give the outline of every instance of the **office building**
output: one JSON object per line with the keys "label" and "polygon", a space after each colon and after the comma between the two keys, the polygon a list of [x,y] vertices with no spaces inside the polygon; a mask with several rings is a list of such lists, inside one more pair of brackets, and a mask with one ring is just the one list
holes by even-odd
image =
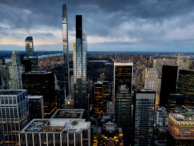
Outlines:
{"label": "office building", "polygon": [[178,69],[183,69],[184,67],[184,63],[183,54],[178,54],[177,57],[176,64],[178,67]]}
{"label": "office building", "polygon": [[95,113],[101,116],[103,115],[103,114],[106,110],[106,106],[107,102],[109,99],[108,100],[109,94],[109,82],[105,82],[106,81],[102,82],[98,82],[94,83],[94,107]]}
{"label": "office building", "polygon": [[132,100],[131,94],[129,94],[130,90],[129,92],[130,87],[129,89],[126,85],[121,85],[120,84],[119,89],[116,95],[115,102],[115,123],[120,127],[123,129],[123,134],[124,134],[123,138],[124,142],[124,145],[128,145],[131,144],[130,137],[131,139],[131,132],[132,116],[131,112]]}
{"label": "office building", "polygon": [[22,75],[25,71],[25,68],[21,63],[20,57],[18,53],[14,51],[13,52],[11,58],[11,66],[10,64],[8,68],[9,72],[9,89],[22,89]]}
{"label": "office building", "polygon": [[160,107],[157,109],[156,116],[156,125],[158,126],[162,126],[160,127],[164,126],[167,126],[168,124],[168,116],[167,109],[164,107]]}
{"label": "office building", "polygon": [[129,92],[128,95],[129,93],[131,97],[132,92],[131,89],[132,91],[132,76],[133,70],[132,66],[133,68],[133,63],[114,63],[114,89],[113,93],[114,98],[117,96],[115,96],[118,92],[119,86],[124,85],[125,85],[129,88]]}
{"label": "office building", "polygon": [[167,107],[168,97],[170,93],[176,93],[176,87],[177,77],[177,73],[178,67],[176,66],[169,66],[163,65],[162,70],[161,88],[160,95],[160,106],[162,106]]}
{"label": "office building", "polygon": [[20,146],[39,145],[52,145],[59,146],[63,145],[72,146],[91,146],[91,126],[90,122],[87,122],[83,119],[65,119],[61,118],[63,119],[35,119],[33,120],[21,131],[19,135],[20,141]]}
{"label": "office building", "polygon": [[131,138],[135,141],[133,142],[134,146],[141,146],[146,145],[144,146],[149,146],[153,145],[154,139],[154,125],[155,107],[155,99],[156,95],[155,91],[151,90],[141,90],[139,91],[135,91],[135,94],[133,100],[133,109],[134,107],[133,114],[133,122],[134,120],[133,126],[133,130],[132,128],[133,134],[133,138]]}
{"label": "office building", "polygon": [[5,145],[9,146],[12,145],[18,145],[19,141],[18,137],[18,133],[28,124],[29,120],[29,107],[27,90],[0,90],[0,122],[4,123],[3,124],[3,130]]}
{"label": "office building", "polygon": [[73,109],[74,107],[74,100],[73,95],[69,94],[65,99],[65,109]]}
{"label": "office building", "polygon": [[172,110],[174,110],[175,107],[182,107],[184,105],[185,101],[185,95],[184,94],[176,93],[170,93],[168,97],[167,109],[168,113]]}
{"label": "office building", "polygon": [[87,70],[86,72],[87,66],[87,46],[86,33],[82,31],[82,16],[80,15],[76,15],[76,44],[74,44],[73,53],[73,65],[74,83],[74,107],[77,108],[85,109],[87,111],[89,110],[88,107],[87,88],[86,89]]}
{"label": "office building", "polygon": [[51,118],[54,119],[60,118],[75,119],[82,119],[83,118],[84,110],[85,109],[57,109],[54,114],[53,114]]}
{"label": "office building", "polygon": [[115,102],[113,102],[107,101],[107,107],[106,114],[109,116],[115,116]]}
{"label": "office building", "polygon": [[188,55],[185,60],[184,69],[187,69],[188,70],[190,66],[190,57]]}
{"label": "office building", "polygon": [[156,90],[157,92],[158,84],[158,73],[156,68],[145,68],[144,71],[144,89],[149,89]]}
{"label": "office building", "polygon": [[175,66],[176,64],[176,60],[174,59],[154,59],[153,62],[153,68],[156,68],[158,72],[158,78],[161,79],[162,75],[162,66],[164,65]]}
{"label": "office building", "polygon": [[56,110],[55,95],[55,91],[54,74],[53,72],[41,71],[34,71],[26,73],[25,72],[22,76],[23,86],[23,88],[28,90],[28,94],[31,95],[39,95],[43,96],[44,104],[44,117],[47,118],[51,117],[51,116],[54,112]]}
{"label": "office building", "polygon": [[25,43],[26,51],[27,56],[33,56],[34,55],[34,51],[33,38],[32,36],[29,36],[25,39]]}
{"label": "office building", "polygon": [[188,107],[192,107],[194,104],[194,83],[193,85],[194,81],[194,71],[192,70],[179,70],[178,88],[178,92],[185,95],[185,102],[184,106],[188,108]]}
{"label": "office building", "polygon": [[70,93],[69,80],[70,80],[69,69],[69,50],[68,46],[69,48],[68,43],[68,26],[67,11],[67,7],[65,3],[62,7],[62,27],[63,31],[62,29],[63,33],[62,31],[63,43],[63,49],[64,65],[64,78],[65,84],[66,96]]}
{"label": "office building", "polygon": [[123,146],[123,135],[122,128],[119,128],[117,125],[117,124],[110,122],[106,122],[108,123],[104,123],[103,126],[103,127],[100,133],[98,140],[96,139],[97,144],[99,145],[110,146],[114,145],[119,146]]}
{"label": "office building", "polygon": [[33,118],[38,119],[43,119],[44,117],[44,103],[43,96],[40,96],[36,95],[38,96],[32,95],[34,96],[28,96],[29,102],[29,114],[30,120],[35,119]]}
{"label": "office building", "polygon": [[168,130],[167,135],[167,146],[182,146],[186,145],[189,146],[193,146],[194,144],[194,116],[193,118],[194,113],[192,112],[182,112],[180,113],[170,113],[169,116]]}
{"label": "office building", "polygon": [[2,145],[3,146],[4,142],[3,127],[3,125],[1,121],[0,123],[0,145]]}

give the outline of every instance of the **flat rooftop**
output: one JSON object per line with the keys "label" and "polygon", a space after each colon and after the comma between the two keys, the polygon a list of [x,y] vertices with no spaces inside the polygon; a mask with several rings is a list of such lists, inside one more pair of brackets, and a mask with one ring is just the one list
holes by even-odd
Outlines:
{"label": "flat rooftop", "polygon": [[57,109],[51,118],[76,118],[81,119],[83,117],[84,109]]}
{"label": "flat rooftop", "polygon": [[30,95],[29,94],[28,99],[39,99],[43,98],[43,95]]}
{"label": "flat rooftop", "polygon": [[66,119],[60,118],[62,119],[34,119],[19,133],[42,133],[51,132],[51,133],[55,132],[60,133],[65,131],[69,133],[74,133],[81,132],[90,128],[91,127],[91,123],[90,122],[86,122],[85,119]]}
{"label": "flat rooftop", "polygon": [[28,72],[24,74],[29,74],[36,75],[49,74],[53,72],[50,71],[30,71],[32,72]]}
{"label": "flat rooftop", "polygon": [[171,113],[173,114],[169,114],[177,121],[185,121],[190,122],[188,121],[193,122],[194,122],[194,113],[176,113],[178,114]]}
{"label": "flat rooftop", "polygon": [[0,89],[0,95],[17,95],[27,91],[28,90],[23,89],[25,90],[17,89],[10,89],[12,90],[8,89]]}

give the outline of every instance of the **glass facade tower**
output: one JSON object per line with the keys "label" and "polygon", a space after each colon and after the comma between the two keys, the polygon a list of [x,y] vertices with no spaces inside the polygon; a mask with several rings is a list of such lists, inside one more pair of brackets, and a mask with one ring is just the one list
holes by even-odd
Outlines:
{"label": "glass facade tower", "polygon": [[73,57],[74,79],[74,107],[77,108],[82,108],[86,110],[88,109],[88,102],[86,90],[86,80],[87,56],[87,43],[86,34],[83,30],[82,32],[82,15],[76,15],[76,44],[74,43]]}
{"label": "glass facade tower", "polygon": [[33,41],[33,37],[32,36],[28,36],[25,40],[25,42],[26,52],[27,56],[33,56],[34,54],[34,50]]}
{"label": "glass facade tower", "polygon": [[64,79],[65,85],[66,95],[68,95],[69,91],[70,93],[69,82],[69,56],[68,41],[68,26],[67,22],[68,24],[67,17],[67,7],[65,3],[62,7],[62,29],[63,33],[62,31],[63,43],[63,48],[64,64]]}

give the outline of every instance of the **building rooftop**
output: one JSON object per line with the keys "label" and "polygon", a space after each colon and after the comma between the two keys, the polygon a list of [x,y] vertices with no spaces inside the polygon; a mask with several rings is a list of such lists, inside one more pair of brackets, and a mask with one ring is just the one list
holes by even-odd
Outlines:
{"label": "building rooftop", "polygon": [[28,90],[22,89],[0,89],[0,95],[17,95],[27,91]]}
{"label": "building rooftop", "polygon": [[91,124],[90,122],[87,122],[83,119],[66,119],[60,118],[62,119],[34,119],[19,133],[26,133],[24,132],[34,133],[38,132],[39,133],[52,132],[50,133],[56,132],[60,133],[64,131],[68,132],[69,133],[73,133],[82,132],[82,130],[90,128]]}
{"label": "building rooftop", "polygon": [[35,75],[38,74],[36,75],[49,74],[53,72],[50,71],[30,71],[32,72],[28,72],[24,74],[30,74]]}
{"label": "building rooftop", "polygon": [[83,117],[84,109],[57,109],[51,118],[76,118],[81,119]]}
{"label": "building rooftop", "polygon": [[177,121],[190,121],[194,122],[194,113],[180,113],[174,114],[176,113],[171,113],[171,115],[173,118],[174,119]]}
{"label": "building rooftop", "polygon": [[31,95],[27,97],[30,99],[39,99],[43,98],[43,95]]}

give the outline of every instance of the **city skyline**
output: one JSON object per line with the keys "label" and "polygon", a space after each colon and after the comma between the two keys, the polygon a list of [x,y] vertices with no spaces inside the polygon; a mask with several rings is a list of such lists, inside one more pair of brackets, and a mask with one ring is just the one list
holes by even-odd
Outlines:
{"label": "city skyline", "polygon": [[25,50],[25,45],[23,41],[27,36],[33,36],[34,41],[35,51],[44,50],[50,50],[62,51],[62,43],[61,6],[65,3],[67,4],[69,33],[69,50],[72,51],[72,44],[75,40],[75,24],[74,19],[77,14],[83,15],[84,24],[83,29],[86,30],[88,37],[88,51],[119,51],[139,51],[146,52],[144,51],[173,52],[192,52],[194,43],[194,33],[193,29],[194,23],[194,18],[193,0],[187,0],[183,1],[179,0],[149,0],[145,1],[141,0],[133,1],[120,1],[116,0],[113,4],[110,0],[102,1],[87,1],[81,2],[77,0],[69,1],[71,0],[63,1],[61,0],[56,2],[49,0],[46,3],[42,1],[41,2],[33,0],[25,1],[19,0],[16,5],[12,0],[6,1],[4,0],[0,2],[0,15],[2,19],[0,23],[0,50]]}

